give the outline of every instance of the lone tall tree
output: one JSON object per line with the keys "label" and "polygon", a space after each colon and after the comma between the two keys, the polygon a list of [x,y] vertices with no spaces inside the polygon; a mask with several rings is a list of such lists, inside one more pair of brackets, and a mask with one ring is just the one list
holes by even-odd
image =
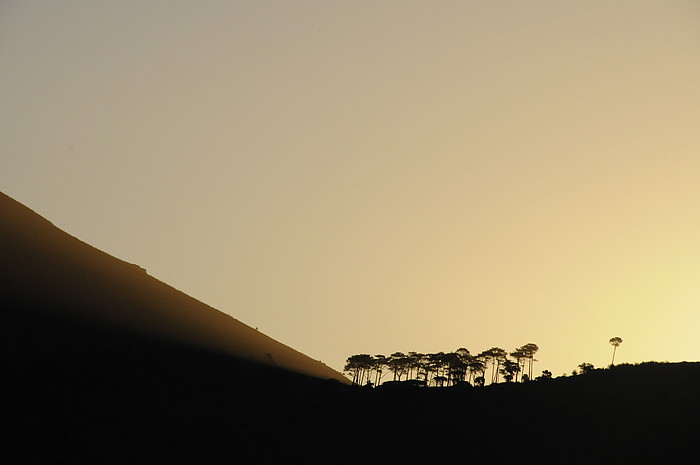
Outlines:
{"label": "lone tall tree", "polygon": [[609,343],[614,346],[613,352],[611,365],[614,365],[614,360],[617,347],[624,341],[619,337],[614,337],[609,340]]}

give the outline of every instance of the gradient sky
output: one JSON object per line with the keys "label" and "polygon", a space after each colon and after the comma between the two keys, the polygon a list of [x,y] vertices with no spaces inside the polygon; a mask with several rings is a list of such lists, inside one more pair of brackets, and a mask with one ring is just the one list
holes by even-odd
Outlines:
{"label": "gradient sky", "polygon": [[623,337],[616,362],[696,360],[700,358],[700,8],[695,1],[276,1],[4,1],[0,10],[0,189],[77,237],[117,257],[142,265],[152,275],[340,371],[349,354],[451,351],[463,346],[475,353],[496,345],[511,350],[530,341],[540,345],[536,372],[546,368],[559,375],[585,361],[601,367],[611,362],[610,337]]}

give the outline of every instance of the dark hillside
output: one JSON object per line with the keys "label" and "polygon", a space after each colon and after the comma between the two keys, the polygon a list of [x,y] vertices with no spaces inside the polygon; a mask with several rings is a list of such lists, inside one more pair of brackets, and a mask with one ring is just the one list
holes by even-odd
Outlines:
{"label": "dark hillside", "polygon": [[81,342],[56,350],[18,352],[11,347],[20,337],[6,338],[3,347],[4,384],[7,388],[3,408],[4,463],[277,463],[290,457],[303,457],[306,463],[319,463],[346,457],[361,457],[368,463],[409,461],[458,460],[492,463],[683,463],[687,454],[696,455],[700,363],[632,365],[570,378],[476,388],[354,388],[332,381],[324,381],[169,342],[116,333],[109,328],[66,326],[65,322],[46,320],[46,342],[50,345],[65,337]]}
{"label": "dark hillside", "polygon": [[[580,376],[519,384],[503,384],[481,388],[355,388],[332,381],[321,380],[162,339],[116,330],[112,327],[44,315],[3,307],[1,344],[4,388],[2,426],[4,463],[251,463],[274,463],[289,456],[302,456],[311,464],[346,456],[396,461],[472,459],[489,463],[656,463],[682,463],[686,454],[696,454],[700,383],[700,363],[625,365]],[[33,344],[27,344],[27,331],[32,333]]]}
{"label": "dark hillside", "polygon": [[[158,280],[136,265],[122,261],[87,244],[61,230],[28,208],[0,192],[0,303],[19,312],[32,312],[58,318],[62,317],[111,326],[125,331],[141,333],[145,336],[162,338],[225,353],[248,360],[271,365],[325,379],[331,378],[346,382],[346,378],[331,368],[269,337],[262,333]],[[35,341],[31,329],[27,328],[25,343],[29,345]]]}
{"label": "dark hillside", "polygon": [[[625,365],[574,377],[483,387],[422,388],[399,385],[369,389],[352,387],[332,379],[338,373],[148,276],[144,271],[83,244],[20,205],[0,195],[0,360],[3,386],[0,461],[10,464],[157,464],[284,463],[300,459],[307,463],[346,461],[366,463],[430,463],[434,462],[660,464],[693,463],[697,457],[700,372],[699,363]],[[119,322],[122,310],[140,324],[151,324],[149,332]],[[284,370],[264,358],[269,347],[290,365]]]}
{"label": "dark hillside", "polygon": [[[326,381],[209,351],[99,325],[78,320],[54,319],[46,315],[17,318],[18,313],[2,308],[2,328],[13,328],[1,342],[4,388],[2,429],[4,463],[196,463],[200,460],[230,462],[232,455],[244,450],[252,451],[268,435],[284,439],[288,427],[295,431],[304,427],[303,405],[312,397],[316,403],[346,386],[334,381]],[[42,343],[29,345],[23,344],[24,327]]]}
{"label": "dark hillside", "polygon": [[479,458],[491,463],[593,463],[681,463],[689,456],[697,456],[696,446],[700,437],[697,426],[700,409],[700,363],[662,364],[652,363],[635,366],[621,366],[580,376],[519,384],[503,384],[481,388],[379,389],[367,395],[384,419],[373,426],[369,421],[365,427],[372,433],[398,443],[405,441],[413,446],[411,451],[398,451],[403,456],[414,454],[426,459],[453,459],[459,457]]}

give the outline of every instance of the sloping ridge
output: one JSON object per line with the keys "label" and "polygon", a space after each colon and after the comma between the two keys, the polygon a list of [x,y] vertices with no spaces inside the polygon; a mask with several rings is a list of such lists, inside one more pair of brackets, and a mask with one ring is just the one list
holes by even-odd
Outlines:
{"label": "sloping ridge", "polygon": [[99,323],[129,331],[145,334],[231,355],[246,360],[324,379],[333,379],[348,383],[344,376],[327,366],[279,342],[227,315],[150,276],[139,266],[120,260],[85,243],[56,227],[50,222],[5,194],[0,193],[0,299],[13,311],[40,309],[51,316]]}

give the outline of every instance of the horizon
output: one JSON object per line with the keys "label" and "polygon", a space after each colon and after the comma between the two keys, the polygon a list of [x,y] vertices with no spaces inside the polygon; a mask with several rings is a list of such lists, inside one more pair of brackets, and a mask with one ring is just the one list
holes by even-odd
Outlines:
{"label": "horizon", "polygon": [[697,361],[700,351],[694,332],[700,306],[700,222],[695,211],[700,192],[699,93],[700,7],[690,2],[623,1],[614,3],[508,2],[381,3],[245,2],[158,2],[4,2],[0,9],[0,97],[0,190],[77,238],[109,254],[147,269],[150,275],[340,372],[350,355],[453,351],[463,346],[475,354],[495,346],[510,351],[532,341],[540,347],[535,372],[569,373],[583,362],[606,368],[612,355],[610,337],[622,337],[615,363]]}

